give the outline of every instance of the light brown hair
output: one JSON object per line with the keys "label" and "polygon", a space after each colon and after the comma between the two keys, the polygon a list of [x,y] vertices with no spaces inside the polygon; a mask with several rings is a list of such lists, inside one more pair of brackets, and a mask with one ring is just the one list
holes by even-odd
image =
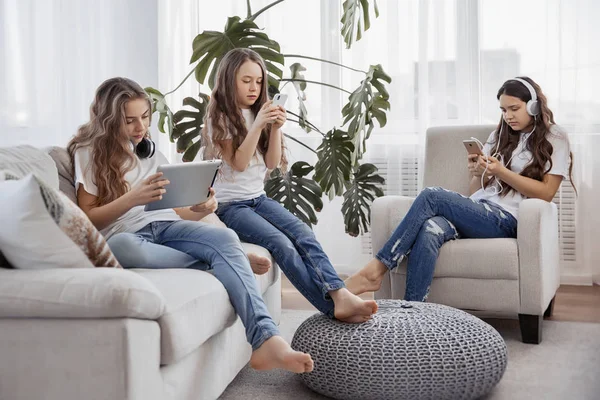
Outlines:
{"label": "light brown hair", "polygon": [[[123,132],[123,127],[126,122],[125,106],[128,101],[139,99],[147,100],[149,109],[151,111],[151,99],[140,85],[130,79],[118,77],[106,80],[98,88],[90,108],[90,120],[79,128],[77,133],[66,146],[73,165],[75,152],[79,149],[89,147],[91,151],[91,165],[86,167],[92,169],[92,176],[98,189],[96,206],[105,205],[115,200],[131,189],[125,179],[125,174],[132,169],[137,161],[129,139]],[[149,132],[144,136],[149,137]]]}

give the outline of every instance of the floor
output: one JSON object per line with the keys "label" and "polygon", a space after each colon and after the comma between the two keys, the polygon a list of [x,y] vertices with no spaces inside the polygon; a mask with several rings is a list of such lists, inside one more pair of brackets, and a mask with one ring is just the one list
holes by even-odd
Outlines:
{"label": "floor", "polygon": [[[592,286],[581,286],[561,285],[557,293],[554,308],[553,315],[545,319],[556,321],[591,322],[600,323],[600,286],[596,285]],[[282,308],[287,309],[314,310],[314,308],[291,284],[284,276],[282,284]],[[372,293],[368,293],[361,296],[366,299],[373,299]],[[340,276],[343,280],[347,277]]]}

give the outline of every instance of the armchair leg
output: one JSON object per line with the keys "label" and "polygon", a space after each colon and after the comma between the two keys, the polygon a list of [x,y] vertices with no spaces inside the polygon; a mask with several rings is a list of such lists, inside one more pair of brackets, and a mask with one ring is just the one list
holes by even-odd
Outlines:
{"label": "armchair leg", "polygon": [[542,323],[543,319],[542,316],[536,315],[519,314],[519,321],[523,343],[534,344],[539,344],[542,340]]}
{"label": "armchair leg", "polygon": [[550,302],[545,312],[544,313],[544,317],[551,317],[553,314],[554,305],[556,296],[554,296]]}

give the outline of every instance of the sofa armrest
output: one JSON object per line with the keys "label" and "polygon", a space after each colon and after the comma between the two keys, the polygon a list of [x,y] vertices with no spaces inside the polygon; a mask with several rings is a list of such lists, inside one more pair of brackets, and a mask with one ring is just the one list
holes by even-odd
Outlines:
{"label": "sofa armrest", "polygon": [[539,199],[525,199],[519,206],[519,218],[517,238],[519,255],[519,275],[521,314],[542,315],[559,287],[560,281],[560,258],[558,232],[558,214],[556,205]]}
{"label": "sofa armrest", "polygon": [[389,239],[396,228],[402,220],[410,208],[415,199],[411,197],[403,196],[384,196],[375,199],[371,207],[372,217],[371,225],[372,237],[372,251],[374,255],[382,248]]}
{"label": "sofa armrest", "polygon": [[115,318],[128,317],[142,319],[156,319],[164,313],[166,301],[163,296],[148,280],[134,272],[122,269],[104,268],[92,268],[70,269],[59,269],[31,270],[0,269],[0,318]]}

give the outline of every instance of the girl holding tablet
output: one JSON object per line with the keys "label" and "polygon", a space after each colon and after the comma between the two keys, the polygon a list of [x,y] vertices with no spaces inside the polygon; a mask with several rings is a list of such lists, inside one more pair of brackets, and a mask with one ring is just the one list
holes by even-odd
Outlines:
{"label": "girl holding tablet", "polygon": [[125,78],[114,78],[106,81],[98,88],[90,110],[90,120],[79,128],[78,132],[68,145],[68,150],[73,162],[78,203],[94,224],[108,239],[120,233],[135,235],[139,240],[139,252],[143,254],[166,254],[173,251],[182,252],[214,271],[214,276],[225,286],[234,309],[244,324],[248,341],[252,346],[251,366],[257,369],[281,368],[299,373],[309,372],[314,368],[310,355],[293,350],[281,336],[263,301],[248,260],[235,233],[231,230],[199,222],[201,218],[215,209],[217,204],[213,196],[203,204],[185,208],[150,211],[144,211],[144,206],[161,198],[169,182],[155,172],[158,165],[167,163],[166,158],[158,152],[152,157],[139,157],[135,153],[136,146],[147,136],[150,123],[151,105],[149,97],[137,83]]}

